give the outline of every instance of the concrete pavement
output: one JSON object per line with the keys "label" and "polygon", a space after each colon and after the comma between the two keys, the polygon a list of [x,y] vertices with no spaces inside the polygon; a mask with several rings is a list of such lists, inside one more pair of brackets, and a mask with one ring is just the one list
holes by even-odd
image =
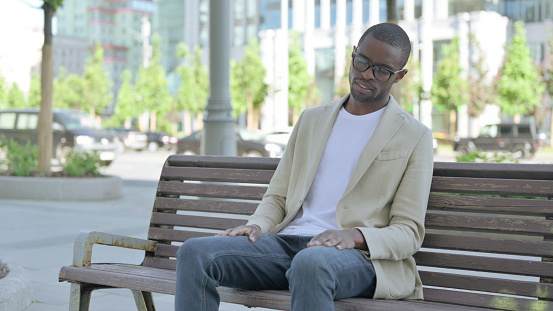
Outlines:
{"label": "concrete pavement", "polygon": [[[146,239],[158,178],[164,161],[168,154],[148,155],[130,154],[121,158],[105,171],[109,174],[118,171],[123,173],[122,167],[129,164],[134,172],[140,172],[140,179],[123,179],[123,197],[115,200],[91,202],[15,200],[0,199],[0,257],[3,261],[21,266],[30,274],[33,285],[33,302],[27,311],[51,311],[68,310],[70,283],[58,283],[59,269],[64,265],[71,265],[74,239],[80,230],[94,230]],[[123,289],[96,290],[92,295],[90,311],[117,311],[136,310],[131,292]],[[140,263],[143,256],[143,252],[104,246],[94,246],[93,262],[121,262]],[[174,297],[170,295],[154,294],[154,300],[158,311],[173,310]],[[222,303],[221,310],[229,311],[252,310],[245,307]],[[142,168],[138,157],[152,157]]]}

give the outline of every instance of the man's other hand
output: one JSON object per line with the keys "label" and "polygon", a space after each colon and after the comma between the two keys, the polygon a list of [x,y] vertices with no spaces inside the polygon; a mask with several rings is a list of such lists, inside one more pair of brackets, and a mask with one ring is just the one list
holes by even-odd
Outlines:
{"label": "man's other hand", "polygon": [[367,250],[368,248],[365,240],[361,232],[357,229],[346,229],[342,230],[328,230],[312,238],[307,245],[309,247],[316,246],[320,246],[335,247],[340,250],[345,249],[358,249]]}
{"label": "man's other hand", "polygon": [[262,234],[262,232],[261,228],[257,225],[243,225],[245,226],[241,226],[234,228],[228,229],[218,234],[220,236],[228,236],[233,237],[238,235],[249,236],[249,240],[254,243]]}

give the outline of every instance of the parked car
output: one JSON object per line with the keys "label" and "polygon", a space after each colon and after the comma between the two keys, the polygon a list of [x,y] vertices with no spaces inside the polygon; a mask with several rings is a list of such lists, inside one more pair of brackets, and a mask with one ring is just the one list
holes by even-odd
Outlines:
{"label": "parked car", "polygon": [[456,137],[454,143],[454,150],[462,154],[479,150],[497,152],[510,152],[516,158],[520,158],[531,157],[540,147],[540,143],[535,126],[532,124],[501,123],[503,124],[491,124],[483,127],[478,137],[474,138],[462,138]]}
{"label": "parked car", "polygon": [[169,150],[173,148],[178,139],[166,133],[162,132],[154,132],[148,131],[146,133],[148,142],[147,147],[150,152],[154,152],[161,148],[161,149],[165,149]]}
{"label": "parked car", "polygon": [[[260,131],[255,131],[245,128],[236,128],[237,155],[241,156],[264,157],[281,157],[286,145],[275,142],[270,142],[265,139],[265,135]],[[195,132],[188,136],[180,139],[177,142],[177,149],[176,153],[181,154],[199,155],[201,152],[201,139],[203,134],[203,130]]]}
{"label": "parked car", "polygon": [[266,132],[265,138],[267,141],[272,142],[279,143],[277,144],[287,145],[288,142],[291,134],[293,130],[293,127],[287,127],[280,129],[276,129],[267,133]]}
{"label": "parked car", "polygon": [[144,133],[135,128],[115,127],[105,129],[111,133],[118,138],[123,143],[120,146],[120,151],[130,150],[141,151],[147,148],[148,143],[148,139],[146,133]]}
{"label": "parked car", "polygon": [[[104,164],[109,165],[116,157],[117,144],[114,136],[102,129],[100,124],[88,114],[80,110],[58,109],[53,109],[53,121],[52,125],[53,133],[53,152],[52,157],[60,162],[64,161],[66,156],[71,150],[80,151],[97,151]],[[30,141],[32,145],[38,145],[38,130],[39,108],[22,108],[20,109],[11,109],[0,111],[0,139],[13,140],[23,145]]]}

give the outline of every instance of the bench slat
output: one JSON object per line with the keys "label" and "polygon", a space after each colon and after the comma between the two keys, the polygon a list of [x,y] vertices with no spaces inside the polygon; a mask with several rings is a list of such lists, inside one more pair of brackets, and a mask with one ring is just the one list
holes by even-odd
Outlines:
{"label": "bench slat", "polygon": [[417,252],[414,256],[418,266],[423,266],[466,270],[486,272],[541,277],[545,277],[549,278],[553,277],[553,262],[545,262],[506,258],[477,256],[456,254],[431,252],[426,250]]}
{"label": "bench slat", "polygon": [[158,193],[162,195],[177,195],[190,196],[207,197],[233,199],[256,200],[261,200],[267,189],[266,187],[245,186],[233,185],[209,184],[172,182],[170,181],[159,181]]}
{"label": "bench slat", "polygon": [[246,220],[217,217],[192,216],[190,215],[179,215],[163,213],[152,213],[151,223],[154,225],[162,225],[177,226],[208,229],[224,230],[246,224]]}
{"label": "bench slat", "polygon": [[470,276],[458,274],[423,271],[419,271],[423,284],[427,286],[446,287],[451,288],[471,290],[476,291],[497,293],[541,298],[553,299],[553,284],[520,281],[518,280],[509,280],[476,276]]}
{"label": "bench slat", "polygon": [[266,158],[226,156],[194,156],[172,155],[166,160],[166,165],[181,167],[205,167],[228,168],[251,169],[275,170],[278,164],[280,159],[276,158]]}
{"label": "bench slat", "polygon": [[157,197],[154,203],[154,209],[159,210],[170,210],[193,211],[220,213],[227,213],[243,215],[252,215],[259,203],[229,201],[211,200],[207,199],[203,200],[179,198]]}
{"label": "bench slat", "polygon": [[148,239],[156,241],[170,241],[183,242],[190,238],[207,236],[214,235],[211,233],[180,230],[166,229],[162,228],[150,227],[148,234]]}
{"label": "bench slat", "polygon": [[436,233],[427,233],[424,238],[423,247],[429,248],[450,249],[465,251],[471,251],[493,253],[498,253],[514,255],[522,255],[544,257],[553,257],[553,242],[547,241],[541,241],[519,240],[488,237],[479,237],[455,235]]}
{"label": "bench slat", "polygon": [[273,176],[274,171],[270,170],[237,169],[215,168],[202,168],[186,167],[188,168],[165,166],[162,171],[161,178],[165,180],[184,180],[207,181],[228,182],[253,183],[268,184]]}
{"label": "bench slat", "polygon": [[492,197],[474,196],[467,196],[436,194],[434,193],[429,195],[428,209],[431,210],[457,211],[462,212],[489,212],[499,214],[521,215],[530,216],[553,217],[553,200],[529,199]]}
{"label": "bench slat", "polygon": [[433,176],[463,177],[488,178],[521,179],[546,180],[553,180],[551,172],[553,172],[553,164],[539,164],[499,163],[484,163],[440,162],[434,162],[434,167]]}
{"label": "bench slat", "polygon": [[518,196],[530,196],[547,197],[552,195],[551,190],[553,187],[553,181],[549,180],[534,180],[512,179],[475,178],[461,177],[453,177],[433,176],[431,190],[433,192],[461,193],[499,195]]}
{"label": "bench slat", "polygon": [[[527,299],[523,298],[498,296],[494,295],[456,291],[431,288],[424,288],[424,294],[425,300],[430,301],[441,302],[459,305],[466,305],[513,311],[525,311],[548,310],[553,310],[553,303],[548,301]],[[443,309],[448,311],[448,308]]]}
{"label": "bench slat", "polygon": [[478,216],[452,215],[448,214],[428,212],[425,219],[425,225],[427,229],[436,229],[459,230],[475,231],[494,232],[543,236],[553,235],[553,220],[548,220],[513,218],[500,217]]}
{"label": "bench slat", "polygon": [[148,267],[164,269],[171,270],[176,270],[177,261],[173,259],[169,259],[156,257],[145,257],[143,262],[142,265]]}

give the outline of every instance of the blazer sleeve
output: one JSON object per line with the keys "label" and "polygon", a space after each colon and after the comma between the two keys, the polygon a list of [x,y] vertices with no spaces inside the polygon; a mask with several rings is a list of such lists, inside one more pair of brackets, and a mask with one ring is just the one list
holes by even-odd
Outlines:
{"label": "blazer sleeve", "polygon": [[423,133],[409,159],[401,181],[391,204],[389,215],[389,225],[381,228],[357,228],[363,233],[369,249],[371,259],[400,260],[407,258],[419,250],[422,244],[425,232],[424,223],[431,184],[433,171],[433,159],[432,132],[427,128]]}
{"label": "blazer sleeve", "polygon": [[260,227],[263,233],[269,232],[282,222],[286,216],[286,202],[289,191],[289,187],[292,174],[294,156],[296,143],[301,122],[304,114],[302,112],[292,132],[286,148],[262,200],[255,212],[248,220],[248,225],[256,224]]}

